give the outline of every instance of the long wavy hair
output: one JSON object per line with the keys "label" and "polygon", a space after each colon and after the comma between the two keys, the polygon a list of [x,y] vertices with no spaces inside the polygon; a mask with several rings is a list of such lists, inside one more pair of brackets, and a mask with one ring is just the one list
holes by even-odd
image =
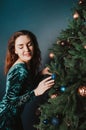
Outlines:
{"label": "long wavy hair", "polygon": [[38,71],[41,64],[41,54],[38,43],[36,36],[31,32],[27,30],[22,30],[15,32],[11,37],[8,42],[8,46],[7,51],[5,62],[5,71],[4,69],[5,73],[6,74],[7,74],[12,65],[13,65],[18,58],[18,56],[19,55],[15,54],[15,41],[19,36],[24,35],[25,35],[30,38],[33,44],[34,49],[34,53],[32,58],[30,62],[30,67],[33,74],[35,75]]}

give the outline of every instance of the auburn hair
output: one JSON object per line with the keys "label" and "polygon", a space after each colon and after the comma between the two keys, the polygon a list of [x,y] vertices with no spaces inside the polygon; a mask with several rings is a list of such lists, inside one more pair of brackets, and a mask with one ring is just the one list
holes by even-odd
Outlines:
{"label": "auburn hair", "polygon": [[32,43],[33,43],[34,51],[33,57],[30,62],[30,67],[33,74],[36,74],[39,69],[39,68],[41,64],[41,54],[38,43],[36,36],[31,32],[27,30],[22,30],[15,32],[11,37],[8,42],[8,46],[6,55],[5,64],[5,70],[4,68],[5,74],[7,74],[12,65],[13,65],[18,58],[18,56],[19,55],[15,54],[15,41],[19,36],[24,35],[25,35],[30,38]]}

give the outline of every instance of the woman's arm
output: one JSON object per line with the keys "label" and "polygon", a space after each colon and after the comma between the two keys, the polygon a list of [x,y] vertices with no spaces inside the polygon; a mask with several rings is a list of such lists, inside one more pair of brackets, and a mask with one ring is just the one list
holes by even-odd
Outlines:
{"label": "woman's arm", "polygon": [[50,71],[49,67],[46,67],[39,72],[43,75],[52,75],[52,73]]}
{"label": "woman's arm", "polygon": [[46,91],[51,88],[54,84],[54,80],[51,79],[51,76],[41,81],[37,87],[37,88],[32,91],[28,91],[27,93],[22,95],[23,96],[11,96],[11,98],[9,94],[8,97],[7,97],[10,102],[10,104],[14,105],[15,107],[20,106],[27,102],[27,101],[31,101],[35,96],[40,96],[41,95]]}
{"label": "woman's arm", "polygon": [[[27,79],[27,73],[26,75],[24,71],[24,74],[22,71],[24,70],[20,71],[17,69],[17,73],[15,70],[13,74],[13,71],[11,76],[11,73],[9,76],[8,74],[8,79],[7,83],[8,81],[7,85],[10,87],[7,89],[6,97],[8,101],[8,102],[10,105],[14,105],[15,107],[20,106],[27,102],[27,101],[31,101],[35,96],[39,96],[41,95],[46,91],[51,88],[54,84],[54,80],[52,80],[51,76],[41,81],[33,91],[28,90],[28,92],[20,96],[21,95],[19,95],[26,82],[25,82]],[[29,88],[31,87],[30,85]],[[22,73],[19,73],[20,72]]]}

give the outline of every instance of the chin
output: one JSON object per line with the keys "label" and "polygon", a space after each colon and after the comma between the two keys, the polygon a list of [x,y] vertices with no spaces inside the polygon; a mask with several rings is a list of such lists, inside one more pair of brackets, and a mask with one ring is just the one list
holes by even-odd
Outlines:
{"label": "chin", "polygon": [[31,61],[32,57],[30,57],[26,59],[23,61],[27,63]]}

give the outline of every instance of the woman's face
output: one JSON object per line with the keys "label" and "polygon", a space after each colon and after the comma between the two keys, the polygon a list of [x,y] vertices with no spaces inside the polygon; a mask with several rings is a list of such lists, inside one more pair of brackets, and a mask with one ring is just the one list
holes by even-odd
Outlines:
{"label": "woman's face", "polygon": [[26,36],[28,35],[22,35],[18,37],[15,41],[15,52],[18,56],[19,57],[18,60],[22,62],[28,63],[32,58],[33,57],[33,53],[34,49],[33,48],[33,44],[30,38],[28,37]]}

